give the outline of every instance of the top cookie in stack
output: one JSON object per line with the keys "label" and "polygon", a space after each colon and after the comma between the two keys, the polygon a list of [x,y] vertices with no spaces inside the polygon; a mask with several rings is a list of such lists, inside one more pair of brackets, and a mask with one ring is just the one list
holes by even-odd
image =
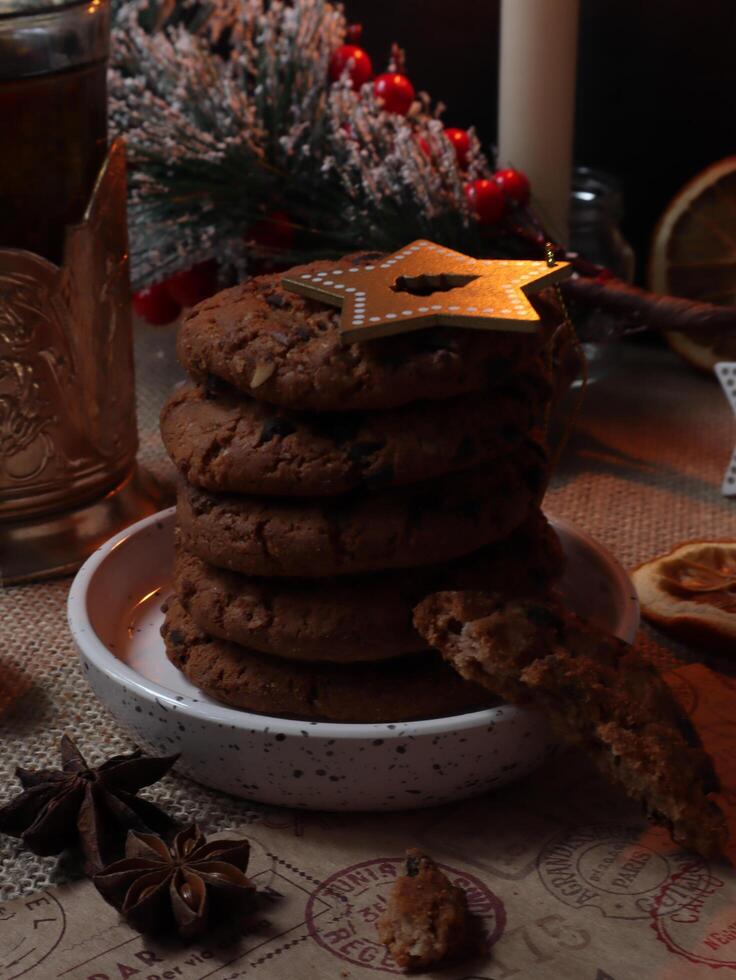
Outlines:
{"label": "top cookie in stack", "polygon": [[[167,450],[182,474],[177,506],[178,542],[174,595],[163,630],[170,659],[207,693],[229,704],[264,713],[345,721],[391,721],[453,713],[487,704],[488,693],[461,679],[427,648],[411,622],[412,607],[436,589],[484,587],[514,595],[544,591],[562,567],[558,541],[538,509],[548,479],[546,455],[536,428],[551,397],[551,379],[543,352],[551,324],[530,335],[439,327],[350,345],[340,341],[338,311],[284,290],[278,276],[263,276],[223,292],[195,308],[179,330],[179,356],[194,383],[174,393],[162,412],[162,433]],[[349,256],[340,262],[314,263],[293,273],[356,266],[374,256]]]}

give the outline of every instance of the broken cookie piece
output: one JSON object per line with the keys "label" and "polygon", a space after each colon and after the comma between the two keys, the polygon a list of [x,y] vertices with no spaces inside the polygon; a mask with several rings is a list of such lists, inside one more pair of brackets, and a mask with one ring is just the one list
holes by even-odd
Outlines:
{"label": "broken cookie piece", "polygon": [[643,804],[651,820],[666,825],[677,843],[710,859],[730,853],[729,832],[724,814],[716,803],[720,783],[691,723],[654,667],[647,663],[631,646],[584,621],[555,600],[504,600],[499,596],[477,592],[444,592],[428,597],[414,610],[417,629],[464,678],[481,684],[511,703],[535,705],[544,711],[559,735],[568,742],[582,746],[603,774]]}
{"label": "broken cookie piece", "polygon": [[464,891],[450,882],[430,857],[415,848],[406,852],[406,874],[396,880],[390,895],[386,911],[377,922],[378,938],[384,944],[399,967],[407,973],[426,970],[438,964],[477,952],[476,934]]}

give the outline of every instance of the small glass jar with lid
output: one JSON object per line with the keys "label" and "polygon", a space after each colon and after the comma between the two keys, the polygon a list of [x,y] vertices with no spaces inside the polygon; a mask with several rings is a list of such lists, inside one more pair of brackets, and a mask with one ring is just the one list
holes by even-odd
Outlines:
{"label": "small glass jar with lid", "polygon": [[[619,179],[607,173],[586,167],[577,167],[573,172],[569,221],[571,250],[580,254],[584,259],[604,267],[616,276],[628,282],[634,279],[635,255],[619,226],[623,216],[623,191]],[[605,318],[592,313],[582,324],[576,324],[587,363],[587,381],[597,381],[608,373],[612,353],[609,338],[609,327]],[[574,386],[581,384],[579,379]]]}
{"label": "small glass jar with lid", "polygon": [[570,247],[588,260],[607,268],[616,276],[631,283],[634,276],[634,252],[623,235],[620,226],[623,215],[623,191],[620,181],[613,175],[587,167],[578,167],[574,170],[572,182],[570,216]]}

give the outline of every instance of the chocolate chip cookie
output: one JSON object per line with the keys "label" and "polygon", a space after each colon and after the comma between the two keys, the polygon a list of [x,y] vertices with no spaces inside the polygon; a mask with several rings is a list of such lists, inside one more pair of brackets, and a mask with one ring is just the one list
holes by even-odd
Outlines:
{"label": "chocolate chip cookie", "polygon": [[517,447],[541,417],[550,390],[542,368],[495,392],[476,394],[438,402],[416,402],[395,410],[366,413],[299,413],[266,405],[225,386],[217,393],[203,386],[181,388],[170,397],[161,414],[161,434],[168,453],[187,481],[205,489],[248,494],[318,496],[338,494],[364,486],[402,485],[480,465]]}
{"label": "chocolate chip cookie", "polygon": [[271,579],[255,578],[216,568],[180,548],[175,559],[174,589],[183,607],[201,628],[213,635],[264,653],[295,660],[341,662],[376,661],[427,649],[427,644],[412,624],[412,608],[424,597],[439,590],[453,588],[494,590],[509,595],[543,595],[563,568],[562,550],[556,535],[541,513],[537,512],[508,538],[452,562],[407,570],[333,579]]}
{"label": "chocolate chip cookie", "polygon": [[665,824],[678,844],[707,858],[716,858],[728,844],[729,830],[717,802],[720,787],[712,763],[699,740],[698,734],[656,668],[631,646],[577,616],[552,598],[545,600],[507,600],[488,592],[440,592],[425,599],[415,610],[416,627],[461,675],[515,704],[531,704],[546,713],[561,738],[584,749],[602,773],[640,803],[655,822]]}
{"label": "chocolate chip cookie", "polygon": [[253,575],[271,577],[324,577],[423,565],[455,558],[506,536],[523,522],[532,507],[540,502],[546,483],[547,465],[543,450],[536,442],[527,442],[516,452],[484,467],[389,491],[349,494],[323,501],[306,498],[264,498],[210,493],[180,482],[178,495],[177,520],[183,547],[213,565]]}
{"label": "chocolate chip cookie", "polygon": [[[343,343],[338,328],[340,311],[283,289],[279,274],[252,278],[197,305],[185,319],[178,334],[178,356],[189,375],[203,382],[210,375],[218,376],[257,400],[302,410],[337,411],[392,408],[421,399],[442,399],[502,383],[524,363],[536,355],[549,338],[553,326],[547,317],[537,331],[530,334],[450,328],[434,328],[362,343]],[[311,263],[291,271],[290,275],[329,269],[351,268],[376,256],[352,255],[342,259]]]}
{"label": "chocolate chip cookie", "polygon": [[448,715],[483,707],[494,701],[482,687],[464,681],[437,656],[426,654],[375,664],[336,665],[296,663],[254,652],[225,641],[212,638],[197,627],[174,597],[169,602],[162,631],[168,658],[194,684],[211,697],[232,706],[269,715],[348,722],[387,722]]}

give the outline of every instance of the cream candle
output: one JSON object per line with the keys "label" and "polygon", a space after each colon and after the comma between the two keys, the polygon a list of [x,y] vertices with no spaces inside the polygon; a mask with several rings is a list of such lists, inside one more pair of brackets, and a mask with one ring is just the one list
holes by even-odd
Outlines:
{"label": "cream candle", "polygon": [[525,172],[531,182],[533,201],[549,232],[563,243],[567,243],[575,100],[576,58],[579,0],[502,0],[500,42],[498,167],[511,166]]}

